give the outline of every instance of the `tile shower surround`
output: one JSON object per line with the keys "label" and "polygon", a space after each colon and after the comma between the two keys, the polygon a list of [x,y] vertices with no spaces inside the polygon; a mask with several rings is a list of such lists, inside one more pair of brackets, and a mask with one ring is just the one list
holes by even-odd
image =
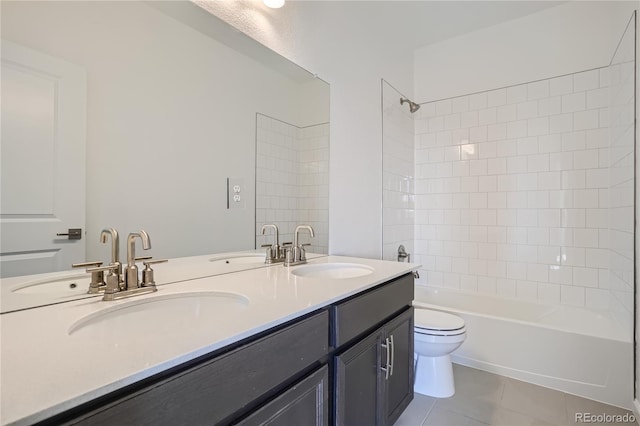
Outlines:
{"label": "tile shower surround", "polygon": [[[266,236],[260,233],[263,224],[277,223],[280,233],[280,242],[292,242],[295,227],[300,224],[310,224],[314,229],[316,237],[308,241],[312,244],[306,250],[315,253],[328,253],[328,174],[329,152],[329,124],[325,123],[301,128],[261,114],[257,114],[256,201],[256,244],[258,248],[263,244],[272,244],[272,231],[268,231]],[[308,238],[305,233],[304,242]]]}
{"label": "tile shower surround", "polygon": [[609,113],[610,69],[606,67],[499,89],[423,104],[416,118],[415,239],[416,261],[424,264],[419,283],[543,302],[605,309],[609,307],[610,172],[609,145]]}

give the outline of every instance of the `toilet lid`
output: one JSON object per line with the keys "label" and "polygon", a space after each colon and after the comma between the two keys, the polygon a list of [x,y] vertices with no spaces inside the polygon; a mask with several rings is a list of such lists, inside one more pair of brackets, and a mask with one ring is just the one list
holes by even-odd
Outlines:
{"label": "toilet lid", "polygon": [[414,314],[414,327],[429,330],[457,330],[463,328],[465,324],[463,319],[457,316],[447,313],[425,309],[415,309]]}

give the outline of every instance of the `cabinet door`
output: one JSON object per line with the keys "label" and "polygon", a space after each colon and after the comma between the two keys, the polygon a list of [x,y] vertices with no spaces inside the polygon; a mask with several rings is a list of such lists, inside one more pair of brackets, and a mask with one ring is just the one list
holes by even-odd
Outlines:
{"label": "cabinet door", "polygon": [[385,325],[385,333],[387,338],[392,342],[391,347],[392,368],[388,380],[385,381],[385,402],[386,424],[391,425],[394,423],[413,398],[414,368],[414,347],[413,334],[414,330],[413,313],[412,307]]}
{"label": "cabinet door", "polygon": [[328,366],[324,367],[294,385],[272,401],[271,401],[237,424],[244,426],[262,425],[285,426],[289,425],[322,426],[328,426]]}
{"label": "cabinet door", "polygon": [[381,394],[384,376],[378,373],[381,371],[383,334],[381,329],[371,334],[351,348],[336,357],[335,404],[335,414],[336,424],[345,426],[364,425],[373,425],[380,424],[379,420],[383,418],[382,413]]}

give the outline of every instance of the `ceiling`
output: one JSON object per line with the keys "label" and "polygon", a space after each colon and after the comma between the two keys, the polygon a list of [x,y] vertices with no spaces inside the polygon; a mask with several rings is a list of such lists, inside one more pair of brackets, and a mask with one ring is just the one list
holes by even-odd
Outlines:
{"label": "ceiling", "polygon": [[296,25],[313,26],[316,30],[327,31],[350,27],[355,36],[365,37],[370,36],[378,40],[401,41],[403,46],[412,50],[416,48],[521,17],[565,3],[565,1],[547,1],[543,0],[525,1],[467,1],[445,0],[437,1],[423,0],[288,0],[282,9],[269,9],[259,0],[191,0],[233,25],[247,31],[253,36],[265,32],[265,20],[269,21],[276,34],[267,35],[267,38],[290,35],[294,37],[300,33],[294,30]]}
{"label": "ceiling", "polygon": [[[347,2],[352,8],[361,9],[358,20],[385,32],[400,35],[415,48],[430,44],[528,15],[566,2],[562,1],[425,1],[378,1],[352,0]],[[305,3],[305,1],[294,1],[294,3]]]}

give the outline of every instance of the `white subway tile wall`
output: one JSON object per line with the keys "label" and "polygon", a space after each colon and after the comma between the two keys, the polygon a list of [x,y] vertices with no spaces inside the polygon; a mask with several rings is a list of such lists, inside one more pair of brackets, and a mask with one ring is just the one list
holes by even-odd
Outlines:
{"label": "white subway tile wall", "polygon": [[[623,198],[625,210],[633,207],[633,199],[625,191],[609,190],[609,181],[616,179],[627,188],[633,186],[628,170],[618,172],[608,166],[617,154],[609,153],[609,68],[602,68],[423,105],[416,118],[415,185],[415,260],[423,264],[419,283],[555,304],[608,308],[611,283],[608,269],[613,261],[629,266],[619,258],[609,254],[609,228],[617,213],[613,199]],[[634,219],[632,211],[619,210],[620,222],[629,231],[627,222]],[[625,158],[633,153],[627,146],[617,153]],[[450,110],[445,105],[457,105]]]}
{"label": "white subway tile wall", "polygon": [[[383,82],[383,248],[383,260],[397,260],[398,247],[403,244],[406,250],[415,260],[414,245],[414,192],[414,173],[415,163],[414,156],[425,163],[436,162],[447,164],[460,160],[460,146],[449,143],[458,138],[444,129],[457,129],[461,127],[462,118],[459,112],[467,110],[469,101],[467,98],[431,104],[427,108],[431,109],[434,115],[438,113],[438,121],[432,125],[443,129],[441,138],[447,139],[448,144],[443,144],[440,149],[430,151],[414,149],[414,115],[409,112],[408,104],[400,105],[401,94],[385,82]],[[443,190],[456,191],[460,183],[450,179],[443,179],[434,184]],[[420,124],[428,128],[428,120],[423,120]],[[455,214],[446,216],[455,222]],[[432,211],[435,216],[444,212]]]}
{"label": "white subway tile wall", "polygon": [[[634,171],[634,160],[635,156],[634,145],[635,63],[635,37],[634,30],[631,25],[625,32],[610,66],[610,93],[608,98],[610,107],[609,123],[610,145],[609,161],[611,165],[608,177],[610,186],[608,200],[610,211],[609,219],[610,253],[609,262],[610,270],[607,288],[611,296],[611,311],[620,324],[624,324],[631,336],[632,334],[634,303]],[[604,94],[594,93],[590,99],[595,105],[602,105]],[[596,294],[587,295],[587,300],[596,298]],[[595,218],[596,221],[604,218]]]}
{"label": "white subway tile wall", "polygon": [[314,228],[315,238],[309,239],[304,233],[303,242],[312,244],[306,250],[315,253],[328,253],[328,201],[329,127],[328,123],[301,128],[258,113],[257,117],[256,156],[256,246],[273,243],[272,230],[267,231],[267,235],[261,235],[261,225],[275,223],[279,227],[281,243],[293,241],[293,232],[298,224],[309,224]]}

